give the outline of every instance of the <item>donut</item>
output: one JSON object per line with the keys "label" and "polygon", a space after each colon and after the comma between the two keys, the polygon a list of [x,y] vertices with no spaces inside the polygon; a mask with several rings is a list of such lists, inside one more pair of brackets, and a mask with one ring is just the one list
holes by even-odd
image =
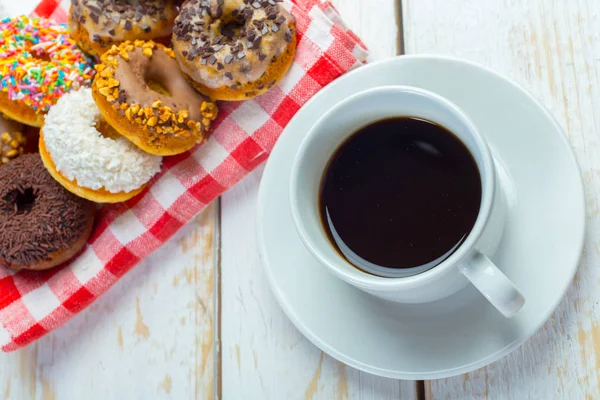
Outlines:
{"label": "donut", "polygon": [[181,12],[175,21],[172,41],[177,60],[184,74],[197,90],[215,100],[241,101],[260,95],[277,83],[286,74],[292,63],[295,54],[297,38],[294,17],[284,10],[279,0],[190,0],[182,6]]}
{"label": "donut", "polygon": [[98,203],[114,203],[128,200],[140,193],[153,176],[160,171],[162,158],[145,153],[123,137],[112,139],[113,135],[103,136],[99,129],[106,125],[102,120],[101,114],[93,99],[91,88],[81,88],[64,96],[49,112],[40,133],[40,153],[45,166],[53,177],[68,190],[76,195]]}
{"label": "donut", "polygon": [[27,154],[0,168],[0,265],[16,269],[42,270],[55,267],[74,257],[85,245],[92,231],[96,207],[93,203],[73,195],[59,185],[46,171],[39,154]]}
{"label": "donut", "polygon": [[25,147],[27,142],[25,134],[23,132],[23,125],[4,117],[0,114],[0,166],[4,165],[21,155],[25,152]]}
{"label": "donut", "polygon": [[135,2],[118,0],[73,0],[69,13],[69,24],[71,28],[71,36],[83,50],[94,56],[99,57],[114,45],[117,45],[126,40],[155,40],[169,45],[174,21],[178,11],[178,1],[162,0],[140,0]]}
{"label": "donut", "polygon": [[146,152],[157,155],[175,155],[186,151],[206,139],[212,121],[216,118],[218,111],[216,104],[194,90],[182,76],[172,50],[162,45],[152,42],[137,41],[123,43],[112,48],[101,57],[102,63],[96,65],[97,73],[92,85],[94,98],[106,121],[122,135]]}
{"label": "donut", "polygon": [[42,125],[44,113],[65,93],[91,83],[94,71],[89,57],[82,52],[70,38],[65,24],[58,24],[42,18],[30,18],[25,15],[11,19],[5,19],[0,22],[0,111],[12,119],[27,125],[38,127]]}

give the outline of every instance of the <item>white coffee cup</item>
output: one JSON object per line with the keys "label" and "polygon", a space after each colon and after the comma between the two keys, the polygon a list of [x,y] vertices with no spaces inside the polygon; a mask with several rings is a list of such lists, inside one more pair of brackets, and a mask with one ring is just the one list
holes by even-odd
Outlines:
{"label": "white coffee cup", "polygon": [[[466,115],[450,101],[434,93],[422,89],[405,86],[390,86],[372,89],[353,95],[333,108],[320,118],[304,139],[294,160],[290,185],[291,212],[298,233],[305,245],[320,262],[334,275],[364,291],[385,299],[403,303],[421,303],[434,301],[452,295],[470,282],[506,317],[511,317],[521,309],[526,300],[514,285],[488,258],[493,255],[502,236],[507,206],[494,161],[486,142]],[[425,119],[444,127],[456,135],[467,147],[475,159],[481,176],[482,196],[479,214],[469,235],[452,255],[436,266],[425,271],[421,269],[404,269],[399,277],[384,277],[364,272],[354,266],[338,253],[329,240],[321,221],[319,206],[319,194],[323,174],[330,159],[337,149],[348,137],[361,128],[382,119],[404,116]]]}

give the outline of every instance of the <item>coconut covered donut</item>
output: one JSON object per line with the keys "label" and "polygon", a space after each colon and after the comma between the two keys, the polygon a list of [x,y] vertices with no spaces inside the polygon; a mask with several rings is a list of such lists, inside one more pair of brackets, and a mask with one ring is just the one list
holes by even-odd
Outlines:
{"label": "coconut covered donut", "polygon": [[216,100],[245,100],[262,94],[278,82],[289,69],[295,55],[297,38],[293,16],[284,9],[280,0],[189,0],[182,7],[181,14],[176,18],[173,33],[173,47],[182,71],[198,91]]}
{"label": "coconut covered donut", "polygon": [[0,265],[16,269],[42,270],[55,267],[71,259],[83,248],[92,231],[96,207],[93,203],[72,194],[59,185],[47,172],[38,154],[29,154],[18,158],[0,169]]}
{"label": "coconut covered donut", "polygon": [[69,16],[69,23],[71,27],[71,36],[83,50],[94,56],[98,57],[113,46],[127,40],[153,40],[169,44],[174,21],[178,11],[178,1],[168,0],[139,0],[135,1],[119,0],[72,0]]}
{"label": "coconut covered donut", "polygon": [[94,98],[106,121],[122,135],[146,152],[157,155],[173,155],[185,152],[206,139],[213,120],[217,117],[218,109],[216,105],[191,87],[180,72],[172,50],[164,46],[153,42],[136,41],[122,43],[119,47],[115,46],[102,56],[102,63],[96,65],[97,75],[92,86]]}
{"label": "coconut covered donut", "polygon": [[69,191],[81,197],[100,203],[113,203],[127,200],[140,193],[153,176],[160,171],[162,158],[145,153],[123,137],[112,138],[103,136],[97,127],[104,126],[101,114],[95,103],[90,88],[82,88],[63,97],[50,111],[46,117],[45,123],[41,131],[39,148],[44,164],[52,176]]}

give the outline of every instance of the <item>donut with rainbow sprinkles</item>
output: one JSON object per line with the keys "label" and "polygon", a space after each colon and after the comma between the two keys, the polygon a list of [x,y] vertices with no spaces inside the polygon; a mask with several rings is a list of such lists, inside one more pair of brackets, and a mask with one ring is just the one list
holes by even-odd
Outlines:
{"label": "donut with rainbow sprinkles", "polygon": [[25,16],[3,19],[0,23],[0,112],[12,119],[27,125],[38,127],[42,125],[44,115],[65,93],[91,84],[94,74],[92,59],[79,49],[69,35],[68,27],[43,18],[32,18]]}

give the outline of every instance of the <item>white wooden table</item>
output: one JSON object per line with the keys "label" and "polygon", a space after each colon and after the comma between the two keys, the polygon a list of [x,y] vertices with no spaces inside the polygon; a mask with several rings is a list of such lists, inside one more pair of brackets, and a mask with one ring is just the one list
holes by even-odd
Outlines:
{"label": "white wooden table", "polygon": [[68,324],[26,349],[10,354],[0,354],[0,399],[104,399],[323,399],[600,399],[600,225],[600,128],[595,121],[600,121],[600,3],[596,0],[403,0],[401,5],[394,0],[336,0],[336,4],[346,21],[369,45],[376,60],[402,53],[433,53],[459,56],[488,66],[523,84],[557,116],[573,145],[584,174],[588,208],[588,233],[585,252],[576,280],[551,320],[528,342],[506,358],[483,369],[451,379],[428,382],[396,381],[375,377],[342,365],[312,346],[285,317],[272,296],[262,270],[256,248],[255,222],[256,198],[262,169],[252,174],[182,230],[172,241],[122,279],[110,292]]}

